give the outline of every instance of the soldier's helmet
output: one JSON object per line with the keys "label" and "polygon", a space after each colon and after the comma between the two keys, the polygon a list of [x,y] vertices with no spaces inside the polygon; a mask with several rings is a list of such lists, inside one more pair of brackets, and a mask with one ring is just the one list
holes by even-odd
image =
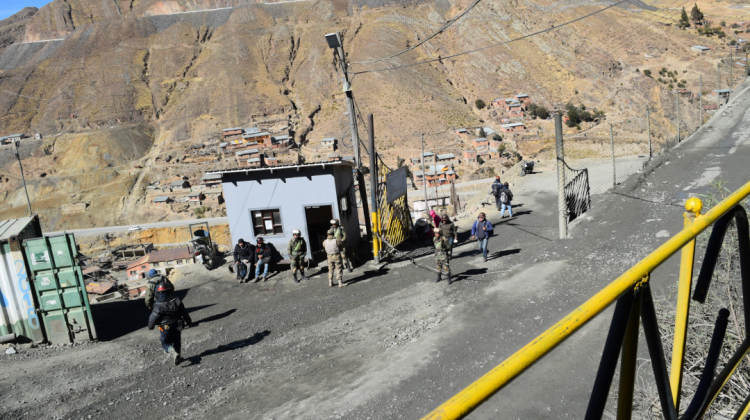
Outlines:
{"label": "soldier's helmet", "polygon": [[295,230],[292,231],[292,234],[295,235],[300,235],[300,230],[295,229]]}
{"label": "soldier's helmet", "polygon": [[339,224],[339,220],[337,219],[331,219],[330,222],[331,225],[338,226]]}
{"label": "soldier's helmet", "polygon": [[433,230],[436,235],[439,236],[443,233],[442,232],[440,228],[434,228]]}

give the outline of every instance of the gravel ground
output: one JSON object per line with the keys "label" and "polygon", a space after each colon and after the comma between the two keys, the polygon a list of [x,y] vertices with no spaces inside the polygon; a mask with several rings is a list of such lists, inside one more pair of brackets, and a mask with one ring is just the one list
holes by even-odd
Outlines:
{"label": "gravel ground", "polygon": [[[0,354],[0,419],[166,418],[291,419],[378,419],[419,418],[519,349],[679,230],[686,197],[708,191],[710,182],[721,177],[734,190],[750,179],[746,164],[750,151],[750,97],[743,90],[732,105],[708,123],[706,128],[671,152],[654,160],[645,174],[632,178],[597,202],[597,206],[573,224],[570,239],[557,240],[555,173],[550,167],[519,180],[514,187],[516,218],[501,220],[494,210],[487,213],[496,226],[496,236],[490,240],[490,260],[484,264],[467,236],[468,219],[461,220],[462,234],[451,265],[458,281],[452,285],[434,282],[434,274],[405,260],[378,270],[368,264],[345,276],[351,284],[343,289],[327,287],[326,271],[313,270],[311,280],[295,285],[287,273],[274,274],[266,283],[238,285],[224,267],[209,272],[194,266],[176,284],[197,325],[183,333],[185,363],[174,368],[160,349],[157,333],[144,328],[148,314],[141,300],[97,305],[93,308],[101,342],[61,347],[16,347],[17,354]],[[610,319],[611,308],[579,331],[469,416],[475,419],[582,418]],[[652,280],[656,294],[677,279],[677,258],[672,258],[654,272]],[[433,266],[430,255],[417,259],[419,265]]]}

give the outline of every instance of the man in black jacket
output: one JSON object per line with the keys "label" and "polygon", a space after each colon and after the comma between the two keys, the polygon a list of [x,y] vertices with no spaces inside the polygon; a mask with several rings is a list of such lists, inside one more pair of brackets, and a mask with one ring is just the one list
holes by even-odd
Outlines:
{"label": "man in black jacket", "polygon": [[167,354],[173,357],[175,366],[182,361],[180,354],[181,346],[181,331],[182,327],[181,323],[183,320],[187,327],[191,327],[192,321],[188,313],[180,299],[172,296],[172,289],[166,283],[162,282],[156,287],[157,300],[150,315],[148,326],[149,330],[153,330],[158,325],[161,333],[160,338],[161,344]]}
{"label": "man in black jacket", "polygon": [[500,176],[498,175],[493,183],[491,187],[492,189],[492,194],[495,198],[496,202],[496,206],[497,210],[500,210],[501,205],[500,198],[500,192],[503,187],[503,184],[500,179]]}
{"label": "man in black jacket", "polygon": [[501,213],[501,218],[504,218],[505,209],[507,206],[509,213],[509,217],[513,217],[512,210],[512,205],[511,203],[513,199],[513,195],[509,187],[509,185],[506,181],[503,185],[498,198],[501,205],[500,209]]}
{"label": "man in black jacket", "polygon": [[[247,282],[252,271],[252,266],[254,262],[254,253],[250,244],[239,238],[237,245],[235,246],[233,255],[234,263],[230,267],[230,271],[237,274],[240,283]],[[239,265],[240,261],[246,265],[246,272],[244,277],[239,277],[240,269]]]}
{"label": "man in black jacket", "polygon": [[271,261],[272,255],[272,251],[268,244],[266,244],[263,238],[259,237],[257,240],[257,244],[255,248],[255,256],[254,258],[256,265],[255,275],[254,282],[257,282],[261,279],[260,274],[261,266],[264,269],[262,277],[263,281],[266,281],[268,274],[269,265]]}

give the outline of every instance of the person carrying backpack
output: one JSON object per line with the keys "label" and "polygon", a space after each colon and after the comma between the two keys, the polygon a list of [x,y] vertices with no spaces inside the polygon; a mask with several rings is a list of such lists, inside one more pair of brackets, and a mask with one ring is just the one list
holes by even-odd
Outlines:
{"label": "person carrying backpack", "polygon": [[483,256],[483,261],[487,262],[488,249],[487,248],[489,237],[492,235],[493,227],[490,221],[486,220],[486,216],[484,212],[480,212],[477,221],[474,222],[471,232],[471,238],[478,240],[479,249]]}
{"label": "person carrying backpack", "polygon": [[180,354],[181,346],[181,331],[184,326],[189,327],[192,325],[192,321],[185,307],[179,298],[172,295],[174,289],[165,282],[160,282],[156,288],[156,302],[153,307],[148,323],[148,329],[153,330],[157,325],[161,333],[160,338],[161,344],[166,353],[173,358],[175,365],[178,365],[182,359]]}
{"label": "person carrying backpack", "polygon": [[500,200],[500,194],[501,190],[503,187],[503,185],[500,179],[500,176],[496,176],[496,178],[492,185],[492,189],[491,192],[494,197],[495,197],[497,210],[500,210],[501,203]]}
{"label": "person carrying backpack", "polygon": [[500,191],[499,200],[501,204],[500,213],[501,211],[501,218],[504,218],[504,216],[506,206],[509,212],[509,217],[513,217],[511,203],[513,199],[513,195],[509,188],[509,184],[506,182],[503,187]]}

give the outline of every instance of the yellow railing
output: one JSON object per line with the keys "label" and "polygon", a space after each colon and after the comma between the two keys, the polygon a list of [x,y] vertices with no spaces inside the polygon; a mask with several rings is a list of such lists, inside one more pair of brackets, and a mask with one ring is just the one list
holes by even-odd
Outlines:
{"label": "yellow railing", "polygon": [[[381,255],[399,245],[409,237],[411,218],[409,211],[406,194],[397,199],[391,203],[387,203],[387,190],[386,175],[392,171],[379,159],[378,176],[378,187],[377,196],[379,205],[377,211],[373,210],[372,216],[373,230],[375,234],[374,243],[374,249],[375,255]],[[384,241],[390,248],[386,248],[381,244],[379,240]]]}
{"label": "yellow railing", "polygon": [[[558,344],[621,297],[648,282],[650,273],[675,253],[683,249],[683,257],[678,295],[678,308],[675,339],[675,350],[673,354],[671,383],[672,393],[667,397],[673,411],[680,392],[684,351],[685,333],[689,308],[689,298],[695,238],[718,219],[729,212],[750,194],[750,181],[710,210],[705,215],[700,215],[702,203],[696,198],[688,200],[685,226],[683,230],[663,244],[557,323],[484,375],[424,417],[425,420],[450,419],[461,419],[550,351]],[[723,385],[723,383],[711,386],[709,401],[713,401]],[[623,352],[635,350],[627,344],[632,334],[626,333]],[[731,374],[742,359],[741,355],[733,366],[727,366],[723,369]],[[750,410],[750,396],[741,407],[741,412]],[[618,409],[618,418],[630,418],[630,414],[620,413],[622,405]],[[743,344],[744,355],[750,347]],[[624,377],[633,372],[623,372]],[[632,317],[633,312],[628,312],[628,316]],[[637,343],[637,332],[634,337]]]}

